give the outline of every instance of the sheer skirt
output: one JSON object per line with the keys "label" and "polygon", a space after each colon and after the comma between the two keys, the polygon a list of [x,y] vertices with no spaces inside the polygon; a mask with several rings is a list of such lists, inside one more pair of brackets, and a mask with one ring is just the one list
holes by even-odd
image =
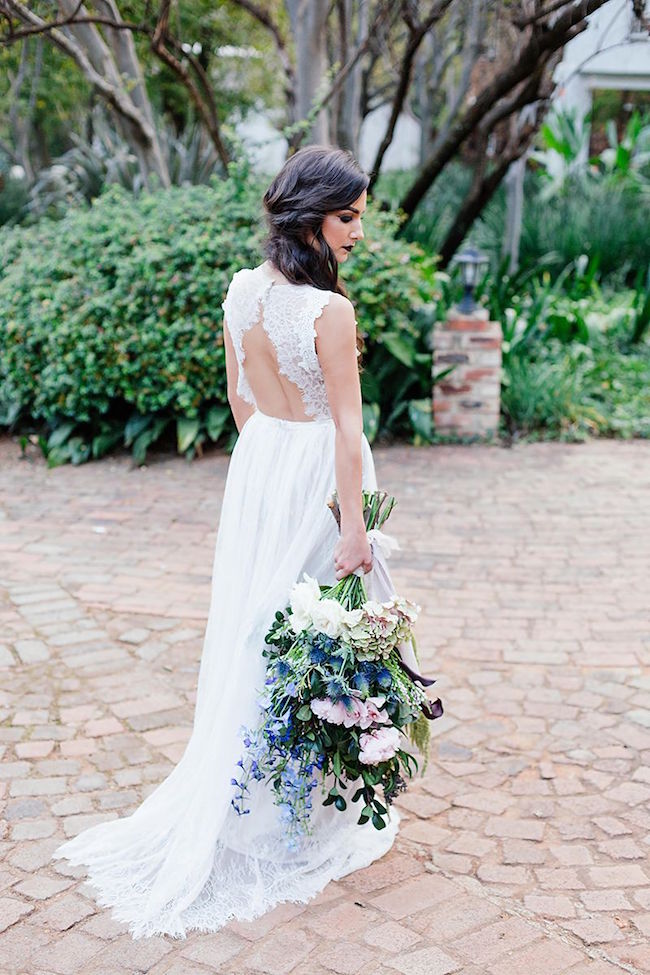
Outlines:
{"label": "sheer skirt", "polygon": [[[99,905],[113,907],[113,917],[127,924],[134,938],[162,934],[183,938],[189,929],[215,931],[232,919],[252,920],[283,901],[307,902],[331,881],[372,862],[390,849],[398,829],[399,813],[391,806],[391,824],[382,831],[356,824],[361,806],[350,804],[344,813],[320,804],[320,785],[313,795],[313,832],[296,851],[288,851],[270,789],[262,782],[251,783],[250,815],[238,816],[230,803],[235,791],[230,781],[242,752],[240,728],[258,723],[257,697],[265,679],[264,636],[277,609],[285,606],[290,589],[305,571],[324,584],[335,583],[333,552],[339,532],[326,502],[335,487],[334,450],[335,425],[331,419],[296,421],[281,419],[256,411],[246,422],[231,454],[214,554],[211,601],[203,645],[192,734],[179,764],[130,816],[96,825],[62,844],[53,854],[85,866]],[[362,434],[363,488],[377,488],[371,448]]]}

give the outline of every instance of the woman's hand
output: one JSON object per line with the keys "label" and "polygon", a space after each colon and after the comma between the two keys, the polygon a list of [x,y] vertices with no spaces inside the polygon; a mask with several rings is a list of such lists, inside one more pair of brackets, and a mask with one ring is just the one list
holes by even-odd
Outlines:
{"label": "woman's hand", "polygon": [[337,581],[353,573],[360,565],[366,573],[371,570],[373,561],[371,548],[364,528],[351,532],[343,532],[339,538],[334,550],[334,559]]}

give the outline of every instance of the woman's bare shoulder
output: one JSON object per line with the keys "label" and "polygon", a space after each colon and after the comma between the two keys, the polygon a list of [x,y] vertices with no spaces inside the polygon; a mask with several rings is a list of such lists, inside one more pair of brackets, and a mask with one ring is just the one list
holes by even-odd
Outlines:
{"label": "woman's bare shoulder", "polygon": [[330,292],[328,301],[323,308],[322,312],[317,324],[317,329],[319,324],[329,332],[333,330],[340,330],[345,331],[356,325],[355,312],[354,307],[349,298],[337,292]]}

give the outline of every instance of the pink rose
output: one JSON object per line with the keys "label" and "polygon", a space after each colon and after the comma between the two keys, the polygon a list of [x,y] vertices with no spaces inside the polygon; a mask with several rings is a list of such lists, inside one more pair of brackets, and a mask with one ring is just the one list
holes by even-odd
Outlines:
{"label": "pink rose", "polygon": [[346,712],[346,717],[343,723],[346,728],[359,725],[365,716],[366,711],[364,702],[353,696],[350,706]]}
{"label": "pink rose", "polygon": [[361,728],[367,728],[374,723],[379,724],[384,723],[388,723],[390,719],[386,712],[380,709],[385,702],[385,697],[379,696],[377,697],[369,697],[363,702],[365,709],[365,713],[358,723]]}
{"label": "pink rose", "polygon": [[340,718],[336,711],[337,705],[328,697],[321,699],[313,699],[310,703],[311,710],[315,715],[323,720],[329,721],[336,724],[342,723],[342,718]]}
{"label": "pink rose", "polygon": [[373,730],[361,735],[359,740],[361,749],[359,759],[362,764],[374,765],[394,757],[400,745],[400,730],[392,726]]}
{"label": "pink rose", "polygon": [[358,722],[360,716],[359,705],[361,703],[354,699],[349,710],[347,709],[342,701],[335,702],[328,697],[321,699],[313,699],[310,703],[311,710],[320,718],[333,724],[338,725],[342,724],[346,727],[350,727]]}

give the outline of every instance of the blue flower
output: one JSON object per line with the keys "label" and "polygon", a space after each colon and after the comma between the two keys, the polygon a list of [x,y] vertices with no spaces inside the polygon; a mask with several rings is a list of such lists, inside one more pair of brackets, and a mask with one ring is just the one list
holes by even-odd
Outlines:
{"label": "blue flower", "polygon": [[281,659],[276,661],[275,668],[277,676],[280,678],[286,677],[290,673],[291,669],[287,663]]}
{"label": "blue flower", "polygon": [[325,651],[319,646],[312,646],[309,656],[310,662],[317,665],[322,663],[327,659],[327,655]]}
{"label": "blue flower", "polygon": [[357,672],[353,677],[351,682],[355,689],[359,690],[364,697],[370,695],[370,683],[365,673]]}
{"label": "blue flower", "polygon": [[327,684],[327,693],[332,699],[337,700],[346,693],[347,689],[346,685],[342,680],[337,677],[332,677]]}
{"label": "blue flower", "polygon": [[376,675],[376,679],[379,685],[383,688],[388,688],[392,683],[392,676],[389,670],[384,665],[378,669]]}

